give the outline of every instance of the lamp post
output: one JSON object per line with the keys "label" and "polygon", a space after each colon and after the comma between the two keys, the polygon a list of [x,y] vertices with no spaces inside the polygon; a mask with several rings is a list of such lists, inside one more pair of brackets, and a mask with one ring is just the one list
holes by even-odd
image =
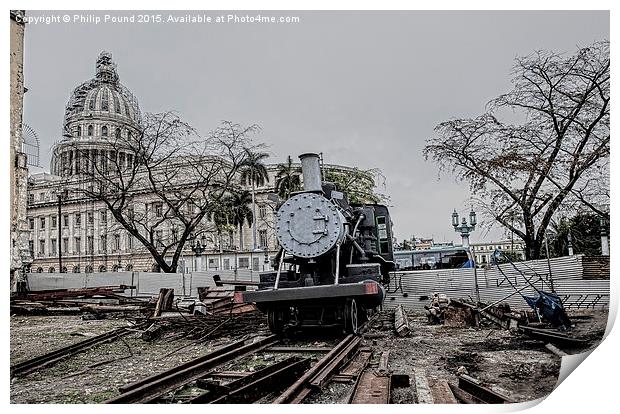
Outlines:
{"label": "lamp post", "polygon": [[456,232],[461,234],[463,248],[468,249],[470,254],[474,272],[474,279],[477,302],[478,307],[480,303],[480,294],[477,276],[477,271],[475,257],[474,253],[470,247],[469,238],[469,234],[474,230],[477,223],[476,215],[472,208],[469,214],[469,226],[465,217],[463,217],[461,222],[459,225],[459,216],[455,208],[452,214],[452,224]]}
{"label": "lamp post", "polygon": [[477,223],[476,214],[472,209],[469,214],[469,226],[465,217],[463,217],[459,225],[459,216],[455,208],[452,214],[452,224],[456,232],[461,234],[462,240],[462,246],[465,248],[469,248],[469,236],[471,232],[475,230],[475,227]]}
{"label": "lamp post", "polygon": [[204,234],[203,234],[200,240],[196,239],[195,243],[192,247],[192,251],[193,251],[196,257],[196,267],[199,272],[199,266],[200,268],[199,263],[202,262],[201,257],[203,253],[206,248],[206,238]]}
{"label": "lamp post", "polygon": [[599,222],[600,224],[601,246],[601,254],[604,256],[609,256],[609,244],[607,228],[607,220],[603,217],[601,217]]}

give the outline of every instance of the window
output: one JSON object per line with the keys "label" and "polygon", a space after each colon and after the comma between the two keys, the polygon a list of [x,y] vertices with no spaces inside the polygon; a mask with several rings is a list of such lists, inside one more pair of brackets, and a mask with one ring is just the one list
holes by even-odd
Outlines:
{"label": "window", "polygon": [[115,251],[119,251],[120,249],[120,236],[119,234],[115,234],[114,237],[113,246],[113,250]]}
{"label": "window", "polygon": [[93,224],[94,222],[94,216],[92,212],[88,212],[87,214],[87,218],[88,224]]}
{"label": "window", "polygon": [[35,228],[35,222],[34,218],[29,218],[29,228],[30,230],[34,230]]}
{"label": "window", "polygon": [[120,114],[121,113],[120,109],[120,105],[119,100],[117,94],[113,94],[114,108],[115,106],[115,112]]}
{"label": "window", "polygon": [[107,222],[107,212],[108,211],[104,210],[100,212],[100,221],[103,222]]}
{"label": "window", "polygon": [[85,273],[93,273],[93,267],[91,265],[87,265],[85,268]]}
{"label": "window", "polygon": [[53,267],[49,267],[48,272],[51,273],[55,273],[55,268]]}
{"label": "window", "polygon": [[73,273],[80,273],[80,269],[79,264],[78,266],[74,266],[73,269]]}
{"label": "window", "polygon": [[158,217],[162,217],[163,213],[163,207],[162,203],[154,203],[154,208],[155,216]]}
{"label": "window", "polygon": [[63,217],[63,227],[69,227],[69,216],[68,214],[64,214]]}
{"label": "window", "polygon": [[74,252],[75,254],[79,254],[81,250],[81,238],[76,236],[75,238],[74,236]]}
{"label": "window", "polygon": [[238,268],[243,269],[248,269],[249,267],[249,258],[245,257],[240,257],[239,260],[239,264]]}
{"label": "window", "polygon": [[120,128],[116,128],[115,133],[115,137],[117,138],[121,138],[121,130]]}
{"label": "window", "polygon": [[50,226],[53,230],[54,229],[57,227],[57,217],[55,216],[51,216],[51,221]]}
{"label": "window", "polygon": [[87,254],[93,254],[94,250],[94,240],[93,236],[87,236],[87,247],[86,245]]}
{"label": "window", "polygon": [[67,238],[63,238],[62,241],[62,255],[67,255],[69,251],[69,239]]}
{"label": "window", "polygon": [[39,201],[45,201],[45,193],[43,192],[39,194]]}
{"label": "window", "polygon": [[52,256],[57,254],[57,240],[55,239],[50,239],[50,255],[52,255]]}
{"label": "window", "polygon": [[45,229],[45,217],[41,217],[40,220],[40,229]]}
{"label": "window", "polygon": [[102,136],[108,136],[108,128],[107,126],[103,126],[101,129]]}
{"label": "window", "polygon": [[259,217],[265,219],[267,215],[267,207],[265,205],[261,205],[259,208]]}
{"label": "window", "polygon": [[259,271],[259,258],[257,257],[253,257],[252,262],[252,270],[255,271]]}
{"label": "window", "polygon": [[129,250],[133,249],[133,236],[130,234],[128,234],[127,237],[127,249]]}
{"label": "window", "polygon": [[216,269],[217,271],[217,266],[216,259],[214,258],[209,258],[208,261],[208,267],[211,269]]}
{"label": "window", "polygon": [[29,253],[30,257],[34,257],[34,242],[33,240],[29,240],[28,243]]}
{"label": "window", "polygon": [[45,245],[46,243],[44,239],[40,239],[42,240],[39,240],[39,256],[41,256],[45,255]]}
{"label": "window", "polygon": [[92,136],[93,134],[93,125],[88,125],[88,136]]}
{"label": "window", "polygon": [[106,267],[105,265],[101,265],[99,268],[99,272],[106,272]]}
{"label": "window", "polygon": [[109,109],[108,95],[108,91],[106,90],[104,90],[102,95],[101,104],[101,110],[104,111],[108,111]]}
{"label": "window", "polygon": [[107,250],[107,236],[105,235],[101,235],[100,238],[99,251],[102,252],[106,252]]}
{"label": "window", "polygon": [[223,261],[223,270],[229,270],[230,268],[230,260],[229,258],[225,258]]}
{"label": "window", "polygon": [[29,193],[28,196],[28,203],[30,204],[34,203],[35,199],[34,201],[34,195],[33,193]]}
{"label": "window", "polygon": [[259,230],[259,247],[264,248],[268,247],[267,246],[267,230]]}
{"label": "window", "polygon": [[176,228],[172,228],[171,231],[171,238],[173,243],[177,243],[178,241],[178,230]]}
{"label": "window", "polygon": [[134,220],[135,214],[134,209],[132,208],[128,208],[127,212],[127,216],[130,222]]}
{"label": "window", "polygon": [[76,213],[74,217],[74,224],[76,227],[80,227],[81,225],[81,213]]}
{"label": "window", "polygon": [[161,230],[157,230],[155,233],[155,243],[156,247],[163,247],[163,243],[162,239],[163,233]]}
{"label": "window", "polygon": [[77,129],[77,137],[80,137],[82,135],[82,131],[81,126],[78,126]]}
{"label": "window", "polygon": [[94,110],[95,108],[95,97],[92,97],[89,102],[89,110]]}

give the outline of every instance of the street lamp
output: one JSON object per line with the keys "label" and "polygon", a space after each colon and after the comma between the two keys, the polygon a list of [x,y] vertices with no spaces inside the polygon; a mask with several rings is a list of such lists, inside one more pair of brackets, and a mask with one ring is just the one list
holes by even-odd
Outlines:
{"label": "street lamp", "polygon": [[452,224],[456,232],[461,234],[462,240],[462,245],[465,249],[469,247],[469,234],[474,231],[477,223],[476,213],[472,209],[469,214],[469,226],[465,217],[463,217],[461,222],[459,225],[459,216],[455,208],[452,214]]}
{"label": "street lamp", "polygon": [[609,244],[607,228],[607,222],[606,218],[602,217],[601,217],[599,222],[600,226],[601,246],[601,254],[604,256],[609,256]]}
{"label": "street lamp", "polygon": [[193,251],[196,257],[196,265],[197,269],[199,267],[199,263],[201,260],[199,259],[202,255],[206,248],[206,238],[204,234],[203,233],[200,240],[196,239],[195,243],[192,247],[192,251]]}

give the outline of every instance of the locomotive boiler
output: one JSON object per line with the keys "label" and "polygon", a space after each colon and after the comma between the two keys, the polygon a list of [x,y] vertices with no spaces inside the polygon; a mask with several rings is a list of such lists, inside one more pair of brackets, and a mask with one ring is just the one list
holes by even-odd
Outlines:
{"label": "locomotive boiler", "polygon": [[391,220],[386,206],[375,204],[350,204],[344,194],[337,189],[334,183],[322,181],[321,167],[318,154],[308,153],[300,155],[303,180],[303,190],[294,194],[280,204],[277,210],[275,228],[280,248],[273,261],[273,271],[261,273],[259,287],[256,291],[236,292],[235,301],[239,303],[255,303],[258,309],[267,314],[268,324],[272,332],[280,334],[288,327],[343,327],[346,332],[355,334],[371,312],[381,305],[384,297],[384,286],[389,282],[389,272],[394,269]]}

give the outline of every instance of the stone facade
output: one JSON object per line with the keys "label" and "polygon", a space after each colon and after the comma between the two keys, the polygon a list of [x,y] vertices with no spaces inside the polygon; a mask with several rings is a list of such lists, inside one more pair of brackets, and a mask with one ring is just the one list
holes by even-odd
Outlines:
{"label": "stone facade", "polygon": [[475,256],[476,264],[482,266],[490,264],[492,255],[495,250],[500,250],[508,254],[513,253],[516,260],[524,260],[525,256],[523,242],[515,240],[511,242],[511,240],[502,240],[500,241],[496,241],[473,243],[470,244],[472,250]]}
{"label": "stone facade", "polygon": [[23,23],[24,11],[13,9],[10,13],[10,159],[10,234],[11,238],[10,255],[10,285],[12,290],[17,289],[17,282],[23,282],[24,266],[29,266],[30,258],[27,241],[28,233],[26,217],[27,169],[27,161],[26,156],[22,151],[23,136],[22,130],[23,97],[25,92],[23,72],[24,36],[25,23]]}

